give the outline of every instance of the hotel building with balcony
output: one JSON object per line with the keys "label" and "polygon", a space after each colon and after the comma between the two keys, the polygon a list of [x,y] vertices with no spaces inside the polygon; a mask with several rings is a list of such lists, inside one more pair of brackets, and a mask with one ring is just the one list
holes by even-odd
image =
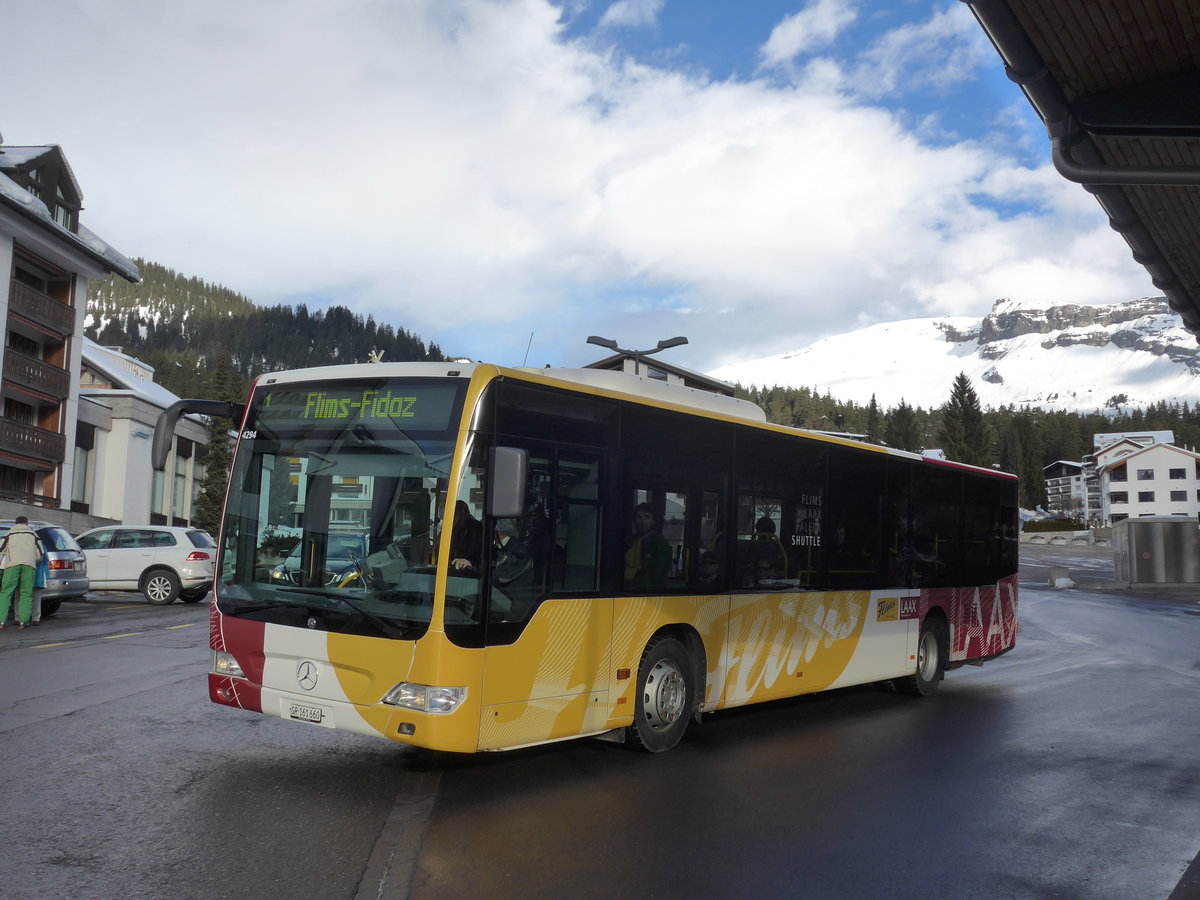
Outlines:
{"label": "hotel building with balcony", "polygon": [[86,502],[75,499],[86,475],[76,466],[80,437],[86,451],[89,437],[79,431],[80,375],[82,370],[83,332],[89,282],[111,272],[136,283],[140,278],[138,267],[81,224],[82,193],[62,151],[58,146],[17,146],[0,144],[0,273],[0,319],[4,324],[4,339],[0,351],[0,496],[6,516],[21,507],[37,507],[26,512],[31,518],[47,518],[42,511],[86,511]]}

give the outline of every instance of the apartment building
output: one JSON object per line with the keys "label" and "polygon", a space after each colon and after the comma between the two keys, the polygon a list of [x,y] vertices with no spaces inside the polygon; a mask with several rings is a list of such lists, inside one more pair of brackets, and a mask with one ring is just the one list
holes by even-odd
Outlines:
{"label": "apartment building", "polygon": [[1098,482],[1093,471],[1090,475],[1084,471],[1084,463],[1060,460],[1044,467],[1047,496],[1046,510],[1086,522],[1099,518],[1101,514]]}
{"label": "apartment building", "polygon": [[1200,454],[1164,441],[1145,442],[1136,438],[1126,438],[1108,443],[1094,454],[1096,470],[1099,477],[1104,521],[1109,524],[1128,518],[1151,516],[1183,516],[1195,519],[1200,513]]}
{"label": "apartment building", "polygon": [[0,355],[0,497],[9,513],[16,505],[39,507],[27,514],[45,519],[42,510],[71,510],[79,455],[87,451],[89,438],[78,430],[83,332],[89,282],[111,272],[136,283],[140,277],[138,267],[81,224],[82,192],[61,149],[56,146],[17,146],[0,143],[0,269],[10,276],[0,280],[0,317],[5,325]]}

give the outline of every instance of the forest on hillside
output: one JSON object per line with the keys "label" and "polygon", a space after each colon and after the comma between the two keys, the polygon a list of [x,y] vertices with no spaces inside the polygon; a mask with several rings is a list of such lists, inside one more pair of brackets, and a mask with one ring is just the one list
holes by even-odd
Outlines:
{"label": "forest on hillside", "polygon": [[439,361],[445,358],[440,348],[403,328],[376,322],[372,316],[363,317],[342,306],[310,311],[306,305],[261,307],[228,288],[183,275],[156,263],[138,259],[143,281],[134,285],[112,274],[89,285],[87,337],[105,346],[114,346],[155,368],[155,380],[179,396],[214,397],[214,373],[221,368],[231,377],[220,379],[221,389],[243,394],[251,380],[263,372],[342,362],[365,362],[371,352],[381,353],[386,361]]}

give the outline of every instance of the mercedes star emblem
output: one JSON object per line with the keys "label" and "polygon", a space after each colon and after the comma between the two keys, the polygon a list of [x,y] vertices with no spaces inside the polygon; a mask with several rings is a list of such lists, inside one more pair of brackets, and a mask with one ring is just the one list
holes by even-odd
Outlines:
{"label": "mercedes star emblem", "polygon": [[317,684],[319,675],[317,667],[313,662],[305,660],[298,664],[296,675],[298,683],[304,690],[309,691],[313,690]]}

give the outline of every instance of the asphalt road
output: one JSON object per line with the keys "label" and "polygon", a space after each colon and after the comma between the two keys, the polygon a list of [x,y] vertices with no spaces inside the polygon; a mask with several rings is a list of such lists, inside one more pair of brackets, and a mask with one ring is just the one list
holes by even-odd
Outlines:
{"label": "asphalt road", "polygon": [[[1184,872],[1200,850],[1200,602],[1190,595],[1048,589],[1041,569],[1067,557],[1043,547],[1023,558],[1022,630],[1017,650],[983,667],[953,671],[935,697],[917,700],[874,688],[844,691],[712,715],[671,753],[649,756],[592,740],[508,753],[463,757],[414,752],[385,742],[218,708],[206,701],[207,605],[152,608],[127,595],[95,595],[35,629],[0,634],[0,736],[8,769],[0,790],[7,840],[0,845],[0,896],[7,898],[288,898],[607,897],[1169,898],[1200,896],[1200,872]],[[1096,584],[1106,580],[1103,555],[1075,554],[1072,579],[1092,560]]]}

